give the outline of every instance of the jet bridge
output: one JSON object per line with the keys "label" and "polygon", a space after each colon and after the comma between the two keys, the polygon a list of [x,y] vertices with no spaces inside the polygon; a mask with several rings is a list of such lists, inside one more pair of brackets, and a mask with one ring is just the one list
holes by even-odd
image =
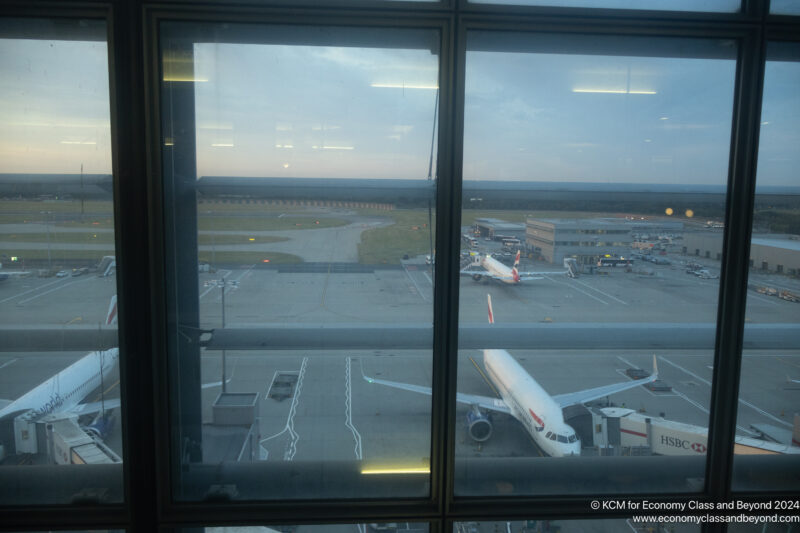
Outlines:
{"label": "jet bridge", "polygon": [[[25,454],[37,455],[45,461],[52,464],[105,464],[122,463],[121,458],[100,439],[91,435],[80,426],[77,415],[61,413],[42,415],[33,409],[20,414],[13,419],[13,433],[14,449],[11,450],[4,446],[2,452],[16,455]],[[10,434],[5,433],[3,443],[10,443],[12,439]]]}

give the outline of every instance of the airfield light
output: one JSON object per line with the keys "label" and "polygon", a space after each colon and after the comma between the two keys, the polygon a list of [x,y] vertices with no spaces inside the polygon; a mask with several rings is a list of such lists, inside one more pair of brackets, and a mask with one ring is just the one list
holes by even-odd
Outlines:
{"label": "airfield light", "polygon": [[688,218],[692,218],[694,215],[694,214],[693,210],[689,209],[688,208],[685,212],[685,216]]}
{"label": "airfield light", "polygon": [[249,241],[255,241],[255,238],[251,238],[253,237],[249,238]]}
{"label": "airfield light", "polygon": [[11,259],[12,262],[14,262],[18,261],[18,257],[16,256],[12,256]]}
{"label": "airfield light", "polygon": [[271,261],[268,259],[263,259],[262,262],[264,263],[268,263]]}
{"label": "airfield light", "polygon": [[669,208],[666,208],[665,213],[669,216],[673,215],[674,212],[672,208],[671,207],[667,207]]}

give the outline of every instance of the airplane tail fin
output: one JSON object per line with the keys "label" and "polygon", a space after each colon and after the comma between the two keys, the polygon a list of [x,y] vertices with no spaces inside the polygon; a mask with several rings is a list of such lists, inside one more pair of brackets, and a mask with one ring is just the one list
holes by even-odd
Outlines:
{"label": "airplane tail fin", "polygon": [[490,324],[493,324],[494,322],[492,305],[491,298],[490,294],[487,294],[488,304],[488,320]]}
{"label": "airplane tail fin", "polygon": [[116,294],[112,296],[109,307],[106,319],[106,325],[117,324],[117,296]]}
{"label": "airplane tail fin", "polygon": [[521,252],[522,251],[518,250],[515,259],[512,269],[511,273],[514,282],[519,282],[521,281],[518,269],[520,260]]}

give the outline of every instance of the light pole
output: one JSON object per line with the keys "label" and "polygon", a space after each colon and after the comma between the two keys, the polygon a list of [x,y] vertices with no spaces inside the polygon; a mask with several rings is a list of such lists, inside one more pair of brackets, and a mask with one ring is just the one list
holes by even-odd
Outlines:
{"label": "light pole", "polygon": [[[209,280],[204,283],[204,286],[209,287],[220,287],[221,291],[221,316],[222,328],[225,329],[225,290],[229,287],[234,288],[238,287],[239,282],[234,280],[229,281],[222,278],[217,280]],[[226,350],[222,349],[222,376],[221,380],[222,392],[225,393],[227,389],[226,386]]]}

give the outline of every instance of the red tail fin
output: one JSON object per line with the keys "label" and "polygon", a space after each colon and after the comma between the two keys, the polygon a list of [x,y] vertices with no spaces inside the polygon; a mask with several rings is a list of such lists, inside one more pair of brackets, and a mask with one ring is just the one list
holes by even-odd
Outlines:
{"label": "red tail fin", "polygon": [[521,255],[521,250],[518,250],[516,255],[515,260],[513,265],[515,269],[519,266],[520,259]]}
{"label": "red tail fin", "polygon": [[492,306],[491,297],[488,293],[487,295],[488,303],[488,319],[489,323],[493,324],[494,322]]}
{"label": "red tail fin", "polygon": [[112,296],[107,315],[106,321],[106,325],[109,325],[117,323],[117,295]]}

